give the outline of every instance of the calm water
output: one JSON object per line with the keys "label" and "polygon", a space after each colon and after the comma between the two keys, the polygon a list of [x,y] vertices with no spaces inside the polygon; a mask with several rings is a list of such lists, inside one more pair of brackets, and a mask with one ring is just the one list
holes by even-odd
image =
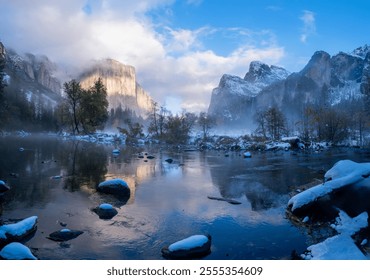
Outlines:
{"label": "calm water", "polygon": [[[296,186],[310,182],[315,178],[322,179],[324,171],[330,168],[336,161],[348,158],[359,162],[370,161],[369,153],[338,151],[328,151],[313,155],[295,154],[288,152],[255,153],[251,159],[245,159],[237,152],[231,152],[228,157],[218,151],[196,152],[170,152],[147,146],[132,148],[121,146],[121,153],[116,157],[111,153],[114,147],[82,142],[64,141],[50,136],[17,138],[10,137],[0,138],[0,179],[5,181],[13,188],[0,199],[0,221],[25,218],[34,215],[38,216],[38,230],[26,243],[40,259],[162,259],[160,250],[164,246],[194,234],[208,233],[212,235],[212,253],[204,259],[288,259],[293,249],[301,254],[313,239],[306,231],[293,225],[285,216],[285,209],[291,190]],[[98,183],[110,178],[123,178],[131,188],[131,198],[126,202],[122,202],[111,196],[98,193],[94,189]],[[69,229],[81,230],[85,232],[75,239],[62,243],[52,241],[46,238],[51,232],[62,229],[61,222],[66,224]],[[119,214],[110,220],[101,220],[91,209],[102,203],[112,203],[117,209]],[[240,201],[241,205],[233,205],[223,201],[209,200],[207,196],[231,198]],[[155,156],[153,160],[138,159],[137,154],[142,151]],[[171,164],[164,162],[168,157],[175,161]],[[62,179],[52,179],[57,175],[62,175]],[[23,152],[19,151],[20,146],[24,148]],[[11,173],[19,174],[16,178]]]}

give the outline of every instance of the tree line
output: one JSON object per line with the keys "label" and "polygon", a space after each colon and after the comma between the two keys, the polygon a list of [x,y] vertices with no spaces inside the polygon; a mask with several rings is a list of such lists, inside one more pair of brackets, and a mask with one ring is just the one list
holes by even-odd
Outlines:
{"label": "tree line", "polygon": [[336,144],[348,139],[356,141],[359,145],[363,147],[366,134],[370,133],[370,112],[364,100],[349,100],[334,106],[322,104],[307,104],[302,107],[300,117],[294,121],[289,121],[282,110],[275,106],[270,107],[264,110],[257,111],[254,116],[254,120],[256,124],[255,134],[265,138],[263,139],[279,140],[284,136],[289,136],[293,134],[297,134],[305,141],[326,141]]}

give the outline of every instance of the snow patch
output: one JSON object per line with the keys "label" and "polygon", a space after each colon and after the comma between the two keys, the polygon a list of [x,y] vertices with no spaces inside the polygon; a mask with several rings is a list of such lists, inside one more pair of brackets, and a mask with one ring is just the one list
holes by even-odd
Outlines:
{"label": "snow patch", "polygon": [[174,251],[183,250],[189,250],[193,248],[200,247],[207,243],[208,241],[208,237],[204,235],[194,235],[179,241],[172,244],[168,247],[169,251],[174,252]]}
{"label": "snow patch", "polygon": [[7,239],[7,235],[10,235],[15,237],[19,237],[26,234],[34,228],[37,222],[37,216],[33,216],[28,218],[27,218],[17,223],[12,224],[8,224],[1,226],[0,227],[0,239]]}

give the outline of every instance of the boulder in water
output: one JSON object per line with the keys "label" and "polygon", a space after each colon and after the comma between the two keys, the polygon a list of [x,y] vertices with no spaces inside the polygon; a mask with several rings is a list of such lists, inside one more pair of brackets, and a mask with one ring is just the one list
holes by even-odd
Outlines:
{"label": "boulder in water", "polygon": [[65,228],[58,231],[56,231],[50,234],[47,238],[54,241],[58,241],[61,242],[70,240],[76,238],[80,235],[83,234],[83,231],[76,230],[72,230]]}
{"label": "boulder in water", "polygon": [[104,193],[112,194],[116,195],[129,197],[130,195],[130,189],[128,185],[124,180],[120,179],[111,179],[100,183],[97,187],[97,191]]}
{"label": "boulder in water", "polygon": [[116,209],[110,204],[106,203],[102,203],[104,204],[101,204],[97,207],[92,210],[98,215],[100,219],[110,219],[114,217],[118,213]]}
{"label": "boulder in water", "polygon": [[192,235],[192,236],[176,242],[170,245],[165,247],[161,250],[163,257],[170,259],[188,259],[202,257],[208,255],[211,251],[211,235]]}
{"label": "boulder in water", "polygon": [[0,258],[2,258],[8,260],[37,260],[37,259],[32,253],[30,249],[26,246],[20,243],[16,242],[12,242],[5,246],[0,252]]}

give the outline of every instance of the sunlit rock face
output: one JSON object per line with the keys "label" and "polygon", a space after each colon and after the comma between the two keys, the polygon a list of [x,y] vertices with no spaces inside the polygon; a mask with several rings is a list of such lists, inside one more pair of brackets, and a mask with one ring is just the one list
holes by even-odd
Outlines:
{"label": "sunlit rock face", "polygon": [[133,66],[126,65],[112,59],[107,59],[98,61],[81,75],[80,80],[81,86],[84,88],[90,88],[98,78],[101,78],[103,83],[106,87],[108,96],[109,105],[109,109],[121,107],[123,109],[127,108],[134,111],[138,115],[145,117],[147,112],[150,110],[152,100],[142,87],[137,83],[136,76],[136,72]]}

